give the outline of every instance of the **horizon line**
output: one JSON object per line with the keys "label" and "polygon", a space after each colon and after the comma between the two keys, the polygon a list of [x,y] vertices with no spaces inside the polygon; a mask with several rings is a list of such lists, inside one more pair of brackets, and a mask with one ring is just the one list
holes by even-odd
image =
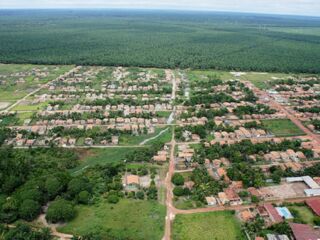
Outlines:
{"label": "horizon line", "polygon": [[103,8],[95,7],[46,7],[42,8],[28,7],[15,8],[17,7],[7,8],[1,8],[0,6],[0,11],[3,10],[125,10],[134,11],[138,10],[151,11],[168,11],[189,12],[197,12],[218,13],[224,13],[243,14],[247,14],[266,15],[296,17],[301,17],[320,18],[320,15],[307,15],[288,13],[275,13],[265,12],[245,11],[237,11],[225,10],[203,9],[195,9],[183,8],[185,9],[177,8],[144,8],[134,7],[130,8],[130,7],[126,8],[122,7],[101,7]]}

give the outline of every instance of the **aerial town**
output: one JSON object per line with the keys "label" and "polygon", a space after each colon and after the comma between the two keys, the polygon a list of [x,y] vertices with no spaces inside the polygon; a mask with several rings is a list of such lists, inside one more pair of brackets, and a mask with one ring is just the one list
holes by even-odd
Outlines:
{"label": "aerial town", "polygon": [[[107,204],[122,204],[121,201],[154,201],[163,206],[162,230],[157,230],[162,239],[190,239],[182,237],[186,234],[185,224],[195,228],[211,214],[217,214],[217,225],[229,224],[232,231],[226,235],[218,232],[217,239],[223,239],[288,240],[320,240],[320,109],[319,104],[320,80],[317,76],[284,74],[281,78],[271,74],[257,73],[180,70],[144,68],[80,66],[31,66],[27,68],[17,65],[12,67],[2,64],[0,68],[1,109],[0,122],[3,133],[2,144],[18,151],[54,148],[89,155],[94,151],[109,153],[131,149],[131,154],[115,159],[122,164],[111,180],[119,184],[119,188],[102,188],[94,185],[90,190],[83,190],[73,199],[68,184],[67,193],[58,192],[68,200],[83,204],[85,192],[89,203],[102,194],[107,198]],[[40,213],[39,222],[50,229],[57,239],[69,239],[82,233],[77,225],[77,217],[82,215],[80,206],[75,220],[50,217],[52,203],[32,217],[26,219],[23,214],[13,219],[35,220]],[[91,166],[80,163],[80,167],[72,166],[75,175],[82,174],[89,179],[100,171]],[[195,214],[204,214],[199,222],[190,217]],[[260,82],[251,80],[253,75],[260,75]],[[19,190],[8,190],[7,193],[19,194]],[[3,208],[0,215],[4,215],[11,211]],[[66,222],[58,228],[52,223]],[[8,218],[1,217],[1,221],[12,223]],[[149,239],[158,239],[153,235],[149,235]],[[106,159],[94,163],[102,164]],[[210,233],[202,239],[209,239]],[[194,234],[201,234],[195,230]]]}

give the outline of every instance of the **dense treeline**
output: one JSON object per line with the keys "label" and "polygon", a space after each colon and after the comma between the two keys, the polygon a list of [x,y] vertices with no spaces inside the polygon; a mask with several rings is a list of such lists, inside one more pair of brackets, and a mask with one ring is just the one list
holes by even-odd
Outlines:
{"label": "dense treeline", "polygon": [[[0,14],[0,61],[6,63],[66,64],[101,65],[114,65],[171,68],[178,67],[203,69],[208,68],[256,71],[300,72],[319,73],[320,69],[318,62],[320,58],[320,37],[317,33],[320,26],[320,20],[316,18],[289,17],[265,15],[213,13],[145,11],[106,10],[102,11],[88,10],[52,10],[32,11],[2,10]],[[292,31],[292,29],[304,29],[300,32]]]}

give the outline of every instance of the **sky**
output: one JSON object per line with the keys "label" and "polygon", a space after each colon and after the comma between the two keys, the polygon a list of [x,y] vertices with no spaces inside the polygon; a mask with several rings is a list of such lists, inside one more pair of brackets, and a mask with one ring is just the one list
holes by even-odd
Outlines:
{"label": "sky", "polygon": [[320,16],[320,0],[0,0],[0,8],[4,9],[11,8],[81,8],[122,8],[145,9],[164,9],[187,10],[202,10],[217,11],[240,12],[268,13],[275,14],[303,15],[304,16]]}

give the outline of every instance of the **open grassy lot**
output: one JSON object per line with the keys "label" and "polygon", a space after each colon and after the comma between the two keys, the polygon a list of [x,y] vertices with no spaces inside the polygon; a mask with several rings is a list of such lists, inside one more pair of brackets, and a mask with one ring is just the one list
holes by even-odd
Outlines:
{"label": "open grassy lot", "polygon": [[78,214],[76,218],[65,226],[60,228],[59,231],[80,235],[87,234],[91,232],[100,232],[105,238],[103,239],[113,239],[152,240],[159,240],[163,237],[165,216],[165,207],[155,202],[147,201],[129,200],[125,199],[116,204],[109,204],[104,200],[92,206],[78,206],[77,208]]}
{"label": "open grassy lot", "polygon": [[211,77],[217,77],[223,80],[227,80],[232,79],[233,76],[228,72],[223,71],[211,70],[191,70],[186,72],[189,80],[192,81],[206,80]]}
{"label": "open grassy lot", "polygon": [[[0,80],[4,81],[0,85],[0,101],[11,101],[18,100],[39,87],[39,86],[48,82],[54,79],[60,75],[70,70],[74,66],[49,66],[41,65],[19,64],[0,64]],[[35,75],[38,70],[42,75]]]}
{"label": "open grassy lot", "polygon": [[237,221],[233,213],[228,211],[218,212],[204,213],[185,215],[177,215],[174,221],[173,226],[173,239],[176,240],[236,240],[245,239],[241,232],[240,225]]}
{"label": "open grassy lot", "polygon": [[306,222],[308,224],[313,225],[313,221],[315,216],[314,215],[310,209],[306,206],[291,206],[290,205],[289,210],[293,209],[293,210],[297,211],[302,220]]}
{"label": "open grassy lot", "polygon": [[278,137],[282,137],[295,136],[304,135],[304,132],[300,129],[292,122],[288,119],[274,119],[270,120],[263,120],[261,121],[267,130],[274,134],[274,135]]}
{"label": "open grassy lot", "polygon": [[116,147],[112,148],[113,147],[109,148],[97,149],[83,150],[79,150],[79,154],[81,158],[81,164],[77,167],[72,170],[73,173],[79,173],[86,168],[99,164],[103,165],[112,162],[122,161],[124,160],[126,155],[129,154],[135,150],[136,148],[125,147],[121,148]]}
{"label": "open grassy lot", "polygon": [[155,133],[151,134],[142,134],[138,136],[128,135],[124,135],[120,136],[120,145],[138,145],[144,141],[148,139],[150,139],[150,141],[148,141],[144,144],[147,145],[148,145],[155,141],[162,140],[160,141],[165,141],[169,142],[171,139],[171,132],[170,127],[159,127],[155,129]]}
{"label": "open grassy lot", "polygon": [[261,89],[266,89],[270,88],[270,82],[277,79],[286,79],[293,75],[281,73],[271,73],[253,72],[248,72],[238,78],[241,80],[244,80],[252,82],[255,86]]}

